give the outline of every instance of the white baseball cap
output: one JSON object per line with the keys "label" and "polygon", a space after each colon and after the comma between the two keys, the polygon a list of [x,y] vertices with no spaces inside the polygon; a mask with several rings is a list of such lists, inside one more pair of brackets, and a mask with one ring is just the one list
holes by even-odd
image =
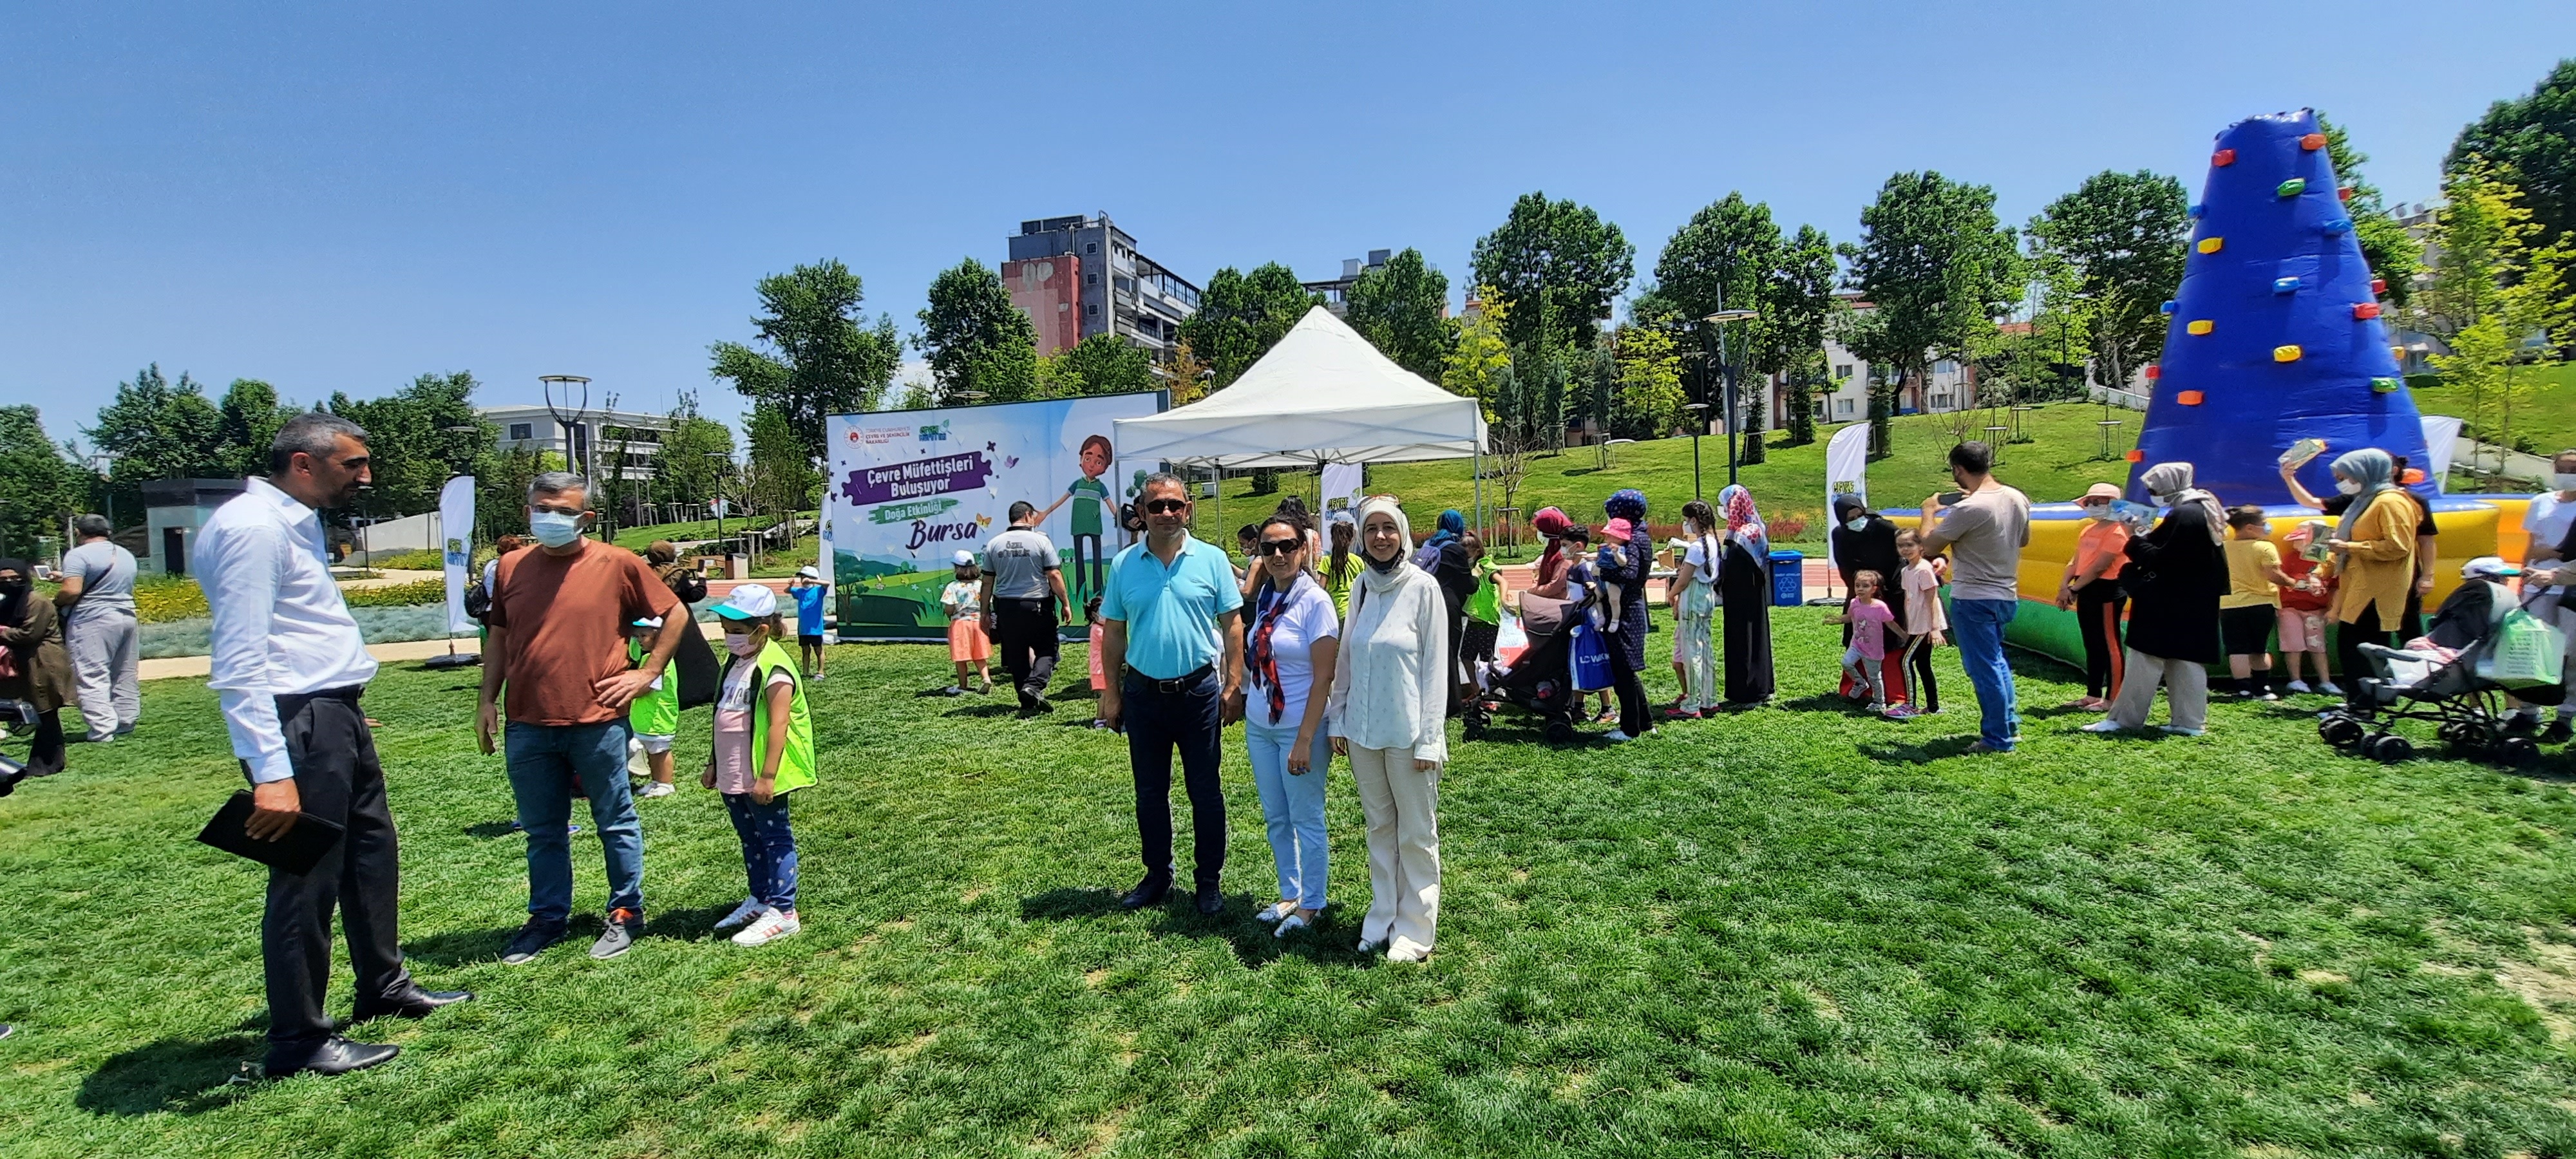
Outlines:
{"label": "white baseball cap", "polygon": [[952,567],[963,567],[973,565],[975,561],[973,554],[969,551],[964,549],[959,549],[953,553]]}
{"label": "white baseball cap", "polygon": [[2463,578],[2492,577],[2497,579],[2523,575],[2522,569],[2496,556],[2480,556],[2467,561],[2462,567],[2461,574]]}
{"label": "white baseball cap", "polygon": [[734,587],[726,600],[712,608],[715,614],[724,618],[736,620],[765,619],[777,614],[777,594],[766,585],[747,583]]}
{"label": "white baseball cap", "polygon": [[809,565],[800,568],[796,573],[798,577],[811,580],[819,580],[819,573],[814,566]]}

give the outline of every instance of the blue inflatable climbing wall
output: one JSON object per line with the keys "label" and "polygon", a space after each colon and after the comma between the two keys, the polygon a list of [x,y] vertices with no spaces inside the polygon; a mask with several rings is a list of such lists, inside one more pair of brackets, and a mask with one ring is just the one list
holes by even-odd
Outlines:
{"label": "blue inflatable climbing wall", "polygon": [[2158,462],[2194,463],[2198,484],[2230,505],[2290,503],[2278,473],[2278,456],[2300,438],[2323,438],[2328,450],[2301,469],[2300,482],[2314,494],[2333,494],[2329,461],[2348,450],[2375,445],[2421,469],[2428,465],[2418,412],[2403,382],[2381,315],[2380,285],[2362,257],[2314,114],[2304,110],[2239,121],[2218,136],[2200,203],[2192,207],[2194,220],[2184,277],[2169,312],[2164,359],[2148,373],[2154,377],[2128,489],[2131,500],[2146,501],[2137,477]]}

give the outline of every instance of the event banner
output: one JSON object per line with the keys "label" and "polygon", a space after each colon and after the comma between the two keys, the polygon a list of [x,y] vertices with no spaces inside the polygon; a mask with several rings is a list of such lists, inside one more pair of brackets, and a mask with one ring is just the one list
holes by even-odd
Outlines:
{"label": "event banner", "polygon": [[947,632],[942,595],[954,580],[953,556],[961,548],[981,557],[984,542],[1007,529],[1009,506],[1024,499],[1044,514],[1038,525],[1057,548],[1076,615],[1066,638],[1082,639],[1087,630],[1078,611],[1105,579],[1107,559],[1128,543],[1119,514],[1160,462],[1122,462],[1112,445],[1113,420],[1157,414],[1168,405],[1165,392],[1144,393],[835,416],[826,425],[832,460],[827,482],[825,552],[834,586],[839,639],[938,638]]}
{"label": "event banner", "polygon": [[[1826,493],[1826,519],[1831,524],[1834,500],[1845,494],[1860,496],[1866,503],[1866,471],[1870,438],[1870,424],[1865,421],[1852,423],[1835,432],[1828,441],[1825,457],[1827,482]],[[1832,562],[1831,535],[1827,534],[1828,560]]]}
{"label": "event banner", "polygon": [[440,525],[443,542],[442,558],[447,600],[449,634],[470,633],[479,629],[480,623],[465,612],[464,592],[472,580],[473,531],[475,524],[475,477],[455,476],[446,483],[440,495]]}

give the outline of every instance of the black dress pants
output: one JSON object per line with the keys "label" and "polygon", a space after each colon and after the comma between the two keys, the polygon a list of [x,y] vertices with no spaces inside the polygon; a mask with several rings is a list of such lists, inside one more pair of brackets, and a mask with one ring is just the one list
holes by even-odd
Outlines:
{"label": "black dress pants", "polygon": [[1043,698],[1057,664],[1059,644],[1051,599],[996,599],[996,642],[1006,671],[1025,702]]}
{"label": "black dress pants", "polygon": [[[1631,738],[1643,736],[1651,726],[1647,696],[1640,673],[1629,661],[1624,646],[1614,639],[1609,642],[1609,659],[1619,716],[1618,730]],[[1634,625],[1623,626],[1623,631],[1635,630]]]}
{"label": "black dress pants", "polygon": [[2075,591],[2075,609],[2085,658],[2088,696],[2107,698],[2117,694],[2125,658],[2121,630],[2121,618],[2127,599],[2115,579],[2097,579]]}
{"label": "black dress pants", "polygon": [[1193,816],[1194,880],[1200,886],[1217,884],[1226,858],[1227,822],[1221,781],[1222,683],[1212,668],[1202,668],[1198,674],[1171,682],[1152,680],[1130,670],[1122,681],[1122,724],[1129,743],[1142,859],[1148,880],[1169,884],[1174,878],[1174,824],[1170,804],[1171,766],[1177,749]]}
{"label": "black dress pants", "polygon": [[331,1036],[334,1026],[324,1007],[332,963],[331,921],[335,907],[340,913],[355,973],[360,1004],[393,999],[411,987],[398,938],[398,850],[382,771],[358,701],[359,687],[275,699],[303,812],[344,825],[346,835],[305,875],[272,868],[262,929],[266,992],[270,1007],[270,1065],[296,1065]]}

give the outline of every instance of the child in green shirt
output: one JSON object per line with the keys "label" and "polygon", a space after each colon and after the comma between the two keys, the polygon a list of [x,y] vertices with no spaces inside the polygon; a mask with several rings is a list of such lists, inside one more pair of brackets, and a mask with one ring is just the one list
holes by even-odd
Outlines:
{"label": "child in green shirt", "polygon": [[[675,793],[672,748],[679,716],[676,669],[653,681],[630,705],[628,724],[649,765],[649,780],[635,795],[639,798],[658,798]],[[658,616],[635,619],[627,631],[629,664],[640,667],[649,654],[653,638],[658,634],[663,622]]]}

